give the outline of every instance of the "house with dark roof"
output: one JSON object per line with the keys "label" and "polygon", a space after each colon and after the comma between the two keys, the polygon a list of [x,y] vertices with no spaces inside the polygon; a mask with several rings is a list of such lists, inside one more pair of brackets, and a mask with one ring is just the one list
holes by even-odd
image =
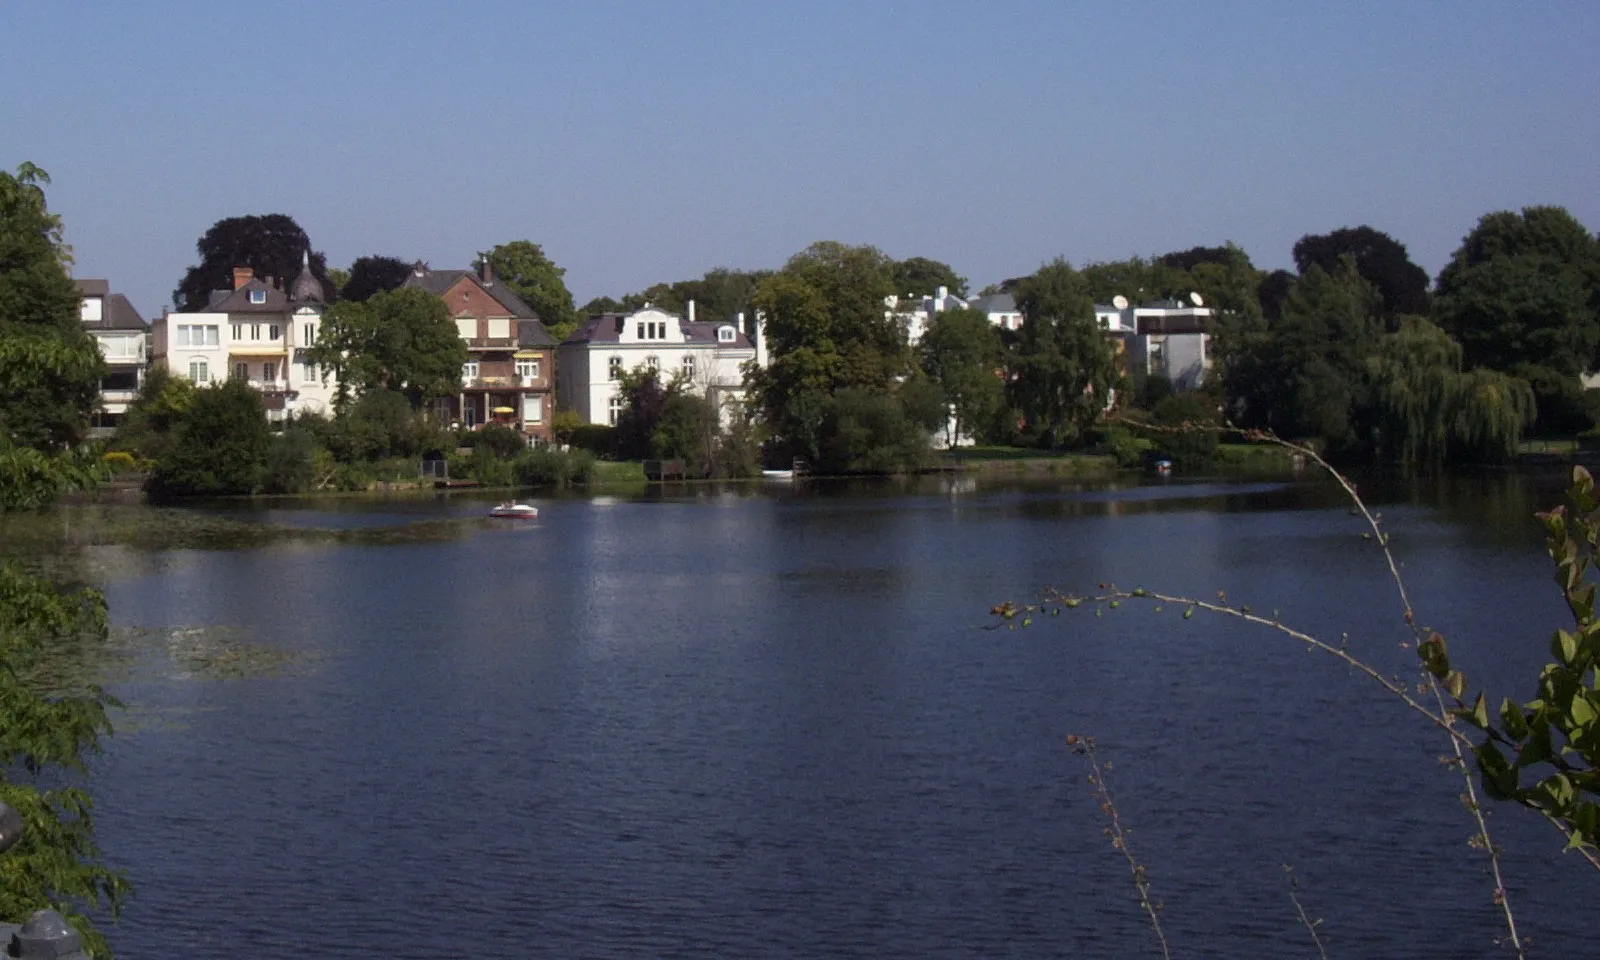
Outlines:
{"label": "house with dark roof", "polygon": [[969,302],[968,307],[984,313],[992,324],[1006,330],[1017,330],[1022,324],[1022,315],[1011,293],[998,293],[978,297]]}
{"label": "house with dark roof", "polygon": [[96,340],[106,364],[106,372],[100,383],[100,402],[93,421],[93,428],[109,431],[117,426],[142,385],[148,357],[149,326],[125,295],[111,292],[108,281],[101,279],[82,279],[74,281],[81,298],[80,314],[84,326]]}
{"label": "house with dark roof", "polygon": [[618,386],[623,371],[650,368],[658,370],[664,383],[678,376],[691,389],[707,397],[722,412],[743,399],[744,365],[751,362],[765,365],[765,351],[759,348],[760,333],[754,343],[745,329],[744,315],[728,321],[696,321],[692,300],[684,317],[649,305],[632,313],[608,313],[591,316],[559,347],[561,403],[564,409],[576,410],[587,423],[615,424],[625,404]]}
{"label": "house with dark roof", "polygon": [[461,387],[456,396],[440,398],[436,412],[443,421],[477,429],[489,423],[502,423],[539,442],[549,442],[555,406],[556,343],[534,311],[508,286],[494,277],[491,265],[485,260],[477,270],[434,270],[418,261],[403,286],[422,288],[444,301],[470,356],[463,369]]}
{"label": "house with dark roof", "polygon": [[231,378],[242,380],[261,392],[269,420],[278,421],[297,411],[316,412],[330,410],[338,385],[333,371],[316,367],[306,352],[316,342],[327,301],[320,281],[312,274],[307,253],[299,275],[286,288],[277,277],[257,277],[251,267],[234,267],[232,288],[211,291],[204,312],[167,312],[154,327],[152,340],[153,360],[175,375],[205,386]]}

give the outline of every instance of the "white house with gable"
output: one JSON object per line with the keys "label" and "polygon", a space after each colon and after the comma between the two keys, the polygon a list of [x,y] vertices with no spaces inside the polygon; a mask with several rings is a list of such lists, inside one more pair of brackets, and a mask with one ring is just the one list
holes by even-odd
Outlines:
{"label": "white house with gable", "polygon": [[312,364],[305,351],[316,342],[326,302],[321,285],[306,262],[287,291],[276,279],[257,277],[250,267],[235,267],[233,289],[212,291],[205,311],[165,313],[152,330],[152,361],[166,368],[173,376],[187,379],[199,385],[211,385],[230,378],[243,380],[262,394],[269,420],[279,421],[295,411],[314,412],[329,410],[338,384],[332,372]]}
{"label": "white house with gable", "polygon": [[618,387],[622,372],[650,367],[659,371],[664,384],[678,375],[724,410],[728,402],[743,400],[744,364],[753,361],[765,366],[765,352],[747,334],[743,315],[732,321],[695,321],[693,303],[688,304],[688,318],[648,305],[633,313],[609,313],[592,316],[558,347],[558,407],[578,412],[587,423],[614,425],[625,404]]}

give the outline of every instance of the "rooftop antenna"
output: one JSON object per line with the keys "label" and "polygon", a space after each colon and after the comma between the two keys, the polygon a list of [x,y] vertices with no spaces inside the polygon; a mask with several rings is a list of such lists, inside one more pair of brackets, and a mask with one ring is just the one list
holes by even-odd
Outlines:
{"label": "rooftop antenna", "polygon": [[1129,302],[1125,296],[1119,294],[1112,297],[1112,306],[1119,311],[1125,310],[1129,307]]}

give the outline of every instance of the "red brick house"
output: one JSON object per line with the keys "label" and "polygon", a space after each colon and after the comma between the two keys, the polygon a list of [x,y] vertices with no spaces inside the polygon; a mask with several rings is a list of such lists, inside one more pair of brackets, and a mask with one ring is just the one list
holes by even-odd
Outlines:
{"label": "red brick house", "polygon": [[502,423],[542,442],[550,442],[555,396],[555,342],[533,310],[506,285],[495,280],[487,261],[477,270],[432,270],[419,261],[404,285],[422,288],[440,297],[448,307],[469,353],[458,395],[440,399],[437,411],[443,421],[477,429],[488,423]]}

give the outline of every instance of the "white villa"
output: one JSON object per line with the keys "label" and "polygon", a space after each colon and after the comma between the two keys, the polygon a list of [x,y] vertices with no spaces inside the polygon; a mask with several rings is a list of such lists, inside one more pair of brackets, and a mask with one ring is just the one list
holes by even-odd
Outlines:
{"label": "white villa", "polygon": [[85,328],[95,339],[106,364],[106,373],[100,383],[100,403],[94,419],[94,429],[109,431],[117,426],[142,385],[147,358],[148,325],[124,295],[111,293],[108,281],[101,279],[82,279],[74,281],[81,299],[80,317]]}
{"label": "white villa", "polygon": [[176,375],[200,385],[215,383],[231,377],[243,380],[263,394],[269,420],[281,420],[292,412],[317,412],[330,410],[337,384],[332,372],[315,367],[306,356],[306,349],[315,343],[325,305],[323,288],[311,272],[307,258],[300,273],[286,292],[275,279],[255,277],[252,267],[235,267],[233,289],[212,291],[205,312],[167,312],[153,328],[152,360]]}
{"label": "white villa", "polygon": [[1103,328],[1122,339],[1129,373],[1165,376],[1177,391],[1192,390],[1202,386],[1211,364],[1208,348],[1209,337],[1207,329],[1214,310],[1205,306],[1199,293],[1191,293],[1186,300],[1160,300],[1133,306],[1120,295],[1110,304],[1095,304],[1096,314]]}
{"label": "white villa", "polygon": [[886,315],[898,320],[906,334],[908,343],[913,346],[917,345],[939,312],[967,307],[967,301],[950,294],[947,287],[940,286],[934,296],[918,296],[913,294],[902,297],[894,295],[885,298]]}
{"label": "white villa", "polygon": [[752,361],[764,367],[767,359],[759,330],[754,345],[746,332],[743,313],[735,321],[695,321],[693,301],[688,306],[686,318],[649,305],[633,313],[606,313],[591,317],[558,347],[558,408],[577,411],[586,423],[615,424],[624,404],[617,385],[623,371],[653,366],[665,382],[680,374],[697,390],[723,409],[726,402],[743,400],[744,365]]}

